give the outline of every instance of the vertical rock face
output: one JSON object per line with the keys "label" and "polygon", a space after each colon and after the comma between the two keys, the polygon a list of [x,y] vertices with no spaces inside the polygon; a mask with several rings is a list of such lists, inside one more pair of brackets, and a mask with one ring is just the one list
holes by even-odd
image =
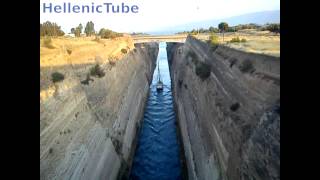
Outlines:
{"label": "vertical rock face", "polygon": [[189,179],[227,179],[231,180],[246,179],[266,180],[273,179],[280,179],[280,99],[280,59],[275,57],[248,53],[239,51],[222,46],[214,48],[201,41],[188,37],[185,43],[169,43],[167,48],[174,100],[187,163]]}
{"label": "vertical rock face", "polygon": [[122,59],[113,64],[96,57],[104,73],[103,77],[86,76],[94,65],[90,64],[78,65],[67,64],[63,68],[68,74],[68,79],[55,85],[56,89],[52,97],[40,102],[41,109],[40,120],[40,179],[116,179],[117,177],[125,175],[129,168],[135,146],[136,133],[139,128],[143,113],[144,107],[152,77],[158,52],[158,43],[148,43],[144,44],[137,44],[134,50],[125,55]]}

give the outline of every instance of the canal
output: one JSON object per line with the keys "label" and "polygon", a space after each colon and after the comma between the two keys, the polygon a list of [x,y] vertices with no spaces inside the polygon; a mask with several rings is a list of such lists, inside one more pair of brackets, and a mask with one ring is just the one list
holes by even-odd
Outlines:
{"label": "canal", "polygon": [[157,67],[159,63],[160,72],[164,87],[163,92],[157,92],[156,87],[158,71],[157,72],[158,67],[155,69],[152,82],[150,86],[150,91],[146,106],[145,108],[142,127],[140,132],[137,147],[134,158],[130,178],[132,180],[175,180],[180,180],[181,176],[180,151],[177,137],[176,120],[173,104],[173,100],[171,90],[171,82],[167,58],[166,45],[165,41],[159,44],[159,53],[157,59]]}

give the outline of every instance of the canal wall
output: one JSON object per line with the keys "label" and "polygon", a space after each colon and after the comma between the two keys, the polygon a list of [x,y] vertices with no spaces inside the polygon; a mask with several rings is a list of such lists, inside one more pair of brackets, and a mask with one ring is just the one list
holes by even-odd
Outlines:
{"label": "canal wall", "polygon": [[206,43],[189,36],[184,44],[180,43],[168,43],[167,49],[174,100],[180,135],[182,139],[189,179],[217,179],[240,180],[254,179],[259,180],[280,179],[280,58],[265,55],[248,53],[222,46],[212,47]]}
{"label": "canal wall", "polygon": [[[153,73],[158,52],[158,43],[150,43],[135,44],[131,41],[115,41],[109,46],[101,40],[100,42],[89,41],[88,45],[80,44],[78,51],[75,47],[71,50],[66,51],[65,47],[52,49],[41,49],[41,53],[57,51],[57,53],[47,65],[41,67],[41,74],[40,119],[40,179],[111,179],[116,179],[127,175],[135,149],[136,135],[139,128]],[[46,76],[50,77],[51,72],[63,72],[65,77],[63,81],[54,83],[51,88],[43,86],[50,81],[45,79]],[[52,65],[54,58],[59,58],[61,54],[61,65]],[[107,59],[107,52],[113,48],[113,58]],[[99,63],[100,70],[93,68]],[[89,53],[92,57],[87,57]],[[116,61],[116,56],[120,57]]]}

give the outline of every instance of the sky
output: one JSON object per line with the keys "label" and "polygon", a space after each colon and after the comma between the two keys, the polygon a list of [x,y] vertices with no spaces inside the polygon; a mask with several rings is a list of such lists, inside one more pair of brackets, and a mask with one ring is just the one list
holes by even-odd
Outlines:
{"label": "sky", "polygon": [[[107,28],[119,32],[143,32],[156,31],[167,27],[210,19],[220,19],[255,12],[273,10],[280,10],[280,0],[40,0],[40,23],[47,21],[55,22],[61,27],[64,32],[69,33],[71,28],[78,26],[81,22],[83,26],[89,21],[93,21],[97,31],[101,28]],[[51,3],[54,5],[62,5],[64,2],[68,4],[68,2],[79,5],[91,5],[92,1],[96,5],[104,3],[111,3],[119,5],[119,4],[124,3],[128,5],[137,5],[139,8],[139,12],[135,14],[133,13],[127,14],[121,13],[117,14],[107,13],[58,13],[43,13],[43,3]]]}

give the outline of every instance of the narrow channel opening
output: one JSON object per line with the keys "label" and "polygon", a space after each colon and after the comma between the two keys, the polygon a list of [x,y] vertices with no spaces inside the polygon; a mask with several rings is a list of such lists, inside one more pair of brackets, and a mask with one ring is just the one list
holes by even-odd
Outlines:
{"label": "narrow channel opening", "polygon": [[[179,142],[177,136],[176,117],[174,109],[173,100],[171,89],[171,82],[166,49],[167,44],[164,42],[160,42],[159,47],[159,53],[157,59],[156,68],[154,72],[152,82],[150,86],[150,91],[144,113],[141,130],[138,136],[138,142],[135,153],[131,170],[130,179],[134,180],[141,179],[182,179]],[[157,90],[159,78],[163,84],[163,89],[159,91],[159,89]]]}

